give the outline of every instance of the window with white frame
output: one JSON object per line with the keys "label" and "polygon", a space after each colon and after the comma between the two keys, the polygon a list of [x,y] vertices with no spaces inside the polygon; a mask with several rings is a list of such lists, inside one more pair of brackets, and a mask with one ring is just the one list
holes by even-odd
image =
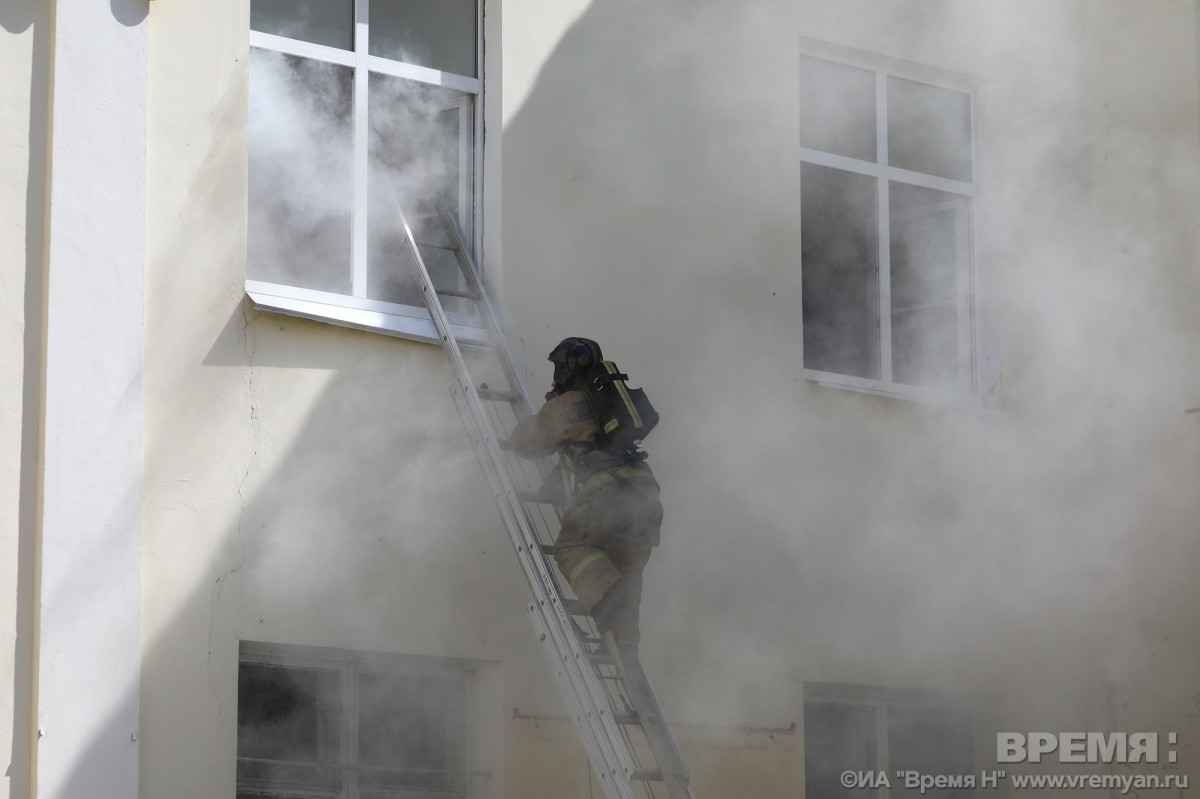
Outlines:
{"label": "window with white frame", "polygon": [[977,334],[972,246],[972,207],[975,191],[972,96],[963,82],[930,70],[910,70],[865,58],[854,64],[802,54],[800,69],[801,251],[804,370],[810,380],[898,396],[961,396],[978,390]]}
{"label": "window with white frame", "polygon": [[[911,795],[898,773],[917,772],[924,775],[944,775],[948,778],[974,776],[977,783],[975,743],[983,726],[990,722],[977,697],[964,697],[928,691],[821,683],[805,683],[804,691],[805,799],[875,799]],[[937,799],[970,799],[976,794],[963,778],[956,787],[928,788],[922,793]],[[842,782],[843,772],[874,776],[884,773],[892,789],[872,778],[848,785]]]}
{"label": "window with white frame", "polygon": [[476,783],[488,774],[471,767],[476,760],[475,719],[475,672],[469,662],[243,642],[239,659],[238,690],[237,797],[372,799],[413,799],[431,796],[470,798],[481,795]]}
{"label": "window with white frame", "polygon": [[[457,221],[469,250],[480,237],[478,212],[481,73],[480,5],[473,0],[251,0],[247,290],[259,304],[344,324],[402,334],[418,329],[413,320],[428,319],[414,281],[396,205],[420,218],[441,198]],[[421,252],[433,276],[451,287],[457,280],[457,266],[450,251],[432,245]],[[417,235],[438,245],[436,237]]]}

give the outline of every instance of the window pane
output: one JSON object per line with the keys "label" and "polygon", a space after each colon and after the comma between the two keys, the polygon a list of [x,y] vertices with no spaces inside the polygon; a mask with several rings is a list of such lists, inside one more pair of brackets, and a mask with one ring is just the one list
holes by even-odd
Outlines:
{"label": "window pane", "polygon": [[879,769],[876,738],[876,710],[873,706],[809,701],[804,706],[805,799],[874,799],[880,792],[874,788],[861,788],[847,789],[840,783],[840,776],[845,770],[876,773]]}
{"label": "window pane", "polygon": [[249,215],[247,276],[252,279],[345,294],[351,293],[352,121],[352,70],[342,66],[251,48],[249,143]]}
{"label": "window pane", "polygon": [[[891,707],[887,709],[889,772],[912,771],[934,775],[968,775],[973,773],[974,765],[973,741],[971,715],[969,711],[943,708]],[[969,799],[974,796],[974,790],[963,788],[953,789],[930,789],[925,794],[938,799]]]}
{"label": "window pane", "polygon": [[894,381],[906,385],[952,388],[958,383],[960,337],[959,274],[966,251],[967,202],[964,198],[938,191],[892,183],[890,187],[892,354]]}
{"label": "window pane", "polygon": [[476,58],[476,0],[371,0],[369,50],[372,55],[471,77],[477,77]]}
{"label": "window pane", "polygon": [[802,164],[802,307],[805,368],[873,379],[879,379],[876,193],[877,181],[873,178],[810,164]]}
{"label": "window pane", "polygon": [[465,777],[447,772],[462,772],[465,762],[465,684],[461,678],[363,673],[359,676],[359,745],[360,783],[363,787],[458,792],[465,791]]}
{"label": "window pane", "polygon": [[873,162],[877,161],[876,142],[875,74],[871,71],[847,66],[807,56],[801,56],[800,85],[800,123],[801,145],[808,148]]}
{"label": "window pane", "polygon": [[257,31],[347,50],[353,50],[354,7],[353,0],[251,0],[251,29]]}
{"label": "window pane", "polygon": [[[369,78],[370,162],[370,195],[368,275],[367,296],[374,299],[423,306],[412,276],[409,251],[395,208],[398,200],[410,218],[416,239],[437,244],[449,243],[434,216],[433,201],[440,195],[456,217],[470,252],[470,213],[472,205],[471,165],[473,132],[471,96],[433,86],[375,73]],[[431,245],[420,249],[436,286],[461,289],[461,275],[454,256],[447,250]],[[447,310],[455,310],[454,301],[446,303]]]}
{"label": "window pane", "polygon": [[888,159],[891,166],[951,179],[970,182],[972,177],[970,96],[964,93],[893,77],[888,77]]}
{"label": "window pane", "polygon": [[340,674],[335,671],[243,663],[238,668],[238,781],[270,784],[336,787],[339,783],[341,705],[340,700]]}

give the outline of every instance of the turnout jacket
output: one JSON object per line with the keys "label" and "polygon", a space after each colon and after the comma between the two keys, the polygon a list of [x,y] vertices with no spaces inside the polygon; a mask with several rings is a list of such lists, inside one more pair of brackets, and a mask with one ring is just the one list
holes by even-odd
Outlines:
{"label": "turnout jacket", "polygon": [[644,461],[630,464],[621,455],[611,454],[602,449],[603,438],[601,430],[583,388],[568,391],[547,401],[537,413],[526,418],[514,430],[510,439],[514,449],[519,456],[531,459],[550,455],[557,451],[563,468],[574,475],[577,492],[586,493],[618,481],[655,482],[652,471]]}

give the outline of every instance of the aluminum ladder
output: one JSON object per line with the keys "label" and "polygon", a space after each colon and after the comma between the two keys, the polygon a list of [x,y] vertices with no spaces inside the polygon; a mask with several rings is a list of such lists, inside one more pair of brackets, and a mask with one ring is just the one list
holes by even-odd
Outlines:
{"label": "aluminum ladder", "polygon": [[[626,657],[624,662],[597,632],[594,622],[577,599],[567,596],[549,559],[565,499],[544,488],[554,482],[548,462],[519,460],[506,441],[513,427],[532,412],[528,392],[510,357],[490,301],[482,289],[457,224],[441,198],[423,208],[404,210],[394,194],[393,199],[408,247],[412,269],[455,379],[450,390],[497,504],[533,597],[526,609],[606,798],[633,799],[639,795],[653,798],[661,785],[670,799],[694,799],[684,759],[651,686],[636,658]],[[654,765],[643,765],[637,754],[648,748]]]}

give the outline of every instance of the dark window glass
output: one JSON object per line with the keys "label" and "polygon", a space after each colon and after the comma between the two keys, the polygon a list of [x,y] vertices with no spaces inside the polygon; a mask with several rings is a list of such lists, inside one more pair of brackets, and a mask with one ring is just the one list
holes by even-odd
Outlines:
{"label": "dark window glass", "polygon": [[877,157],[875,76],[873,72],[807,56],[801,56],[800,83],[800,137],[802,146],[830,153],[875,162]]}
{"label": "dark window glass", "polygon": [[[919,707],[894,707],[887,708],[887,728],[890,771],[916,771],[923,774],[956,776],[973,774],[974,756],[971,713],[966,710]],[[939,789],[927,790],[925,795],[940,799],[971,799],[975,792],[969,788]]]}
{"label": "dark window glass", "polygon": [[352,70],[346,67],[252,48],[250,64],[248,278],[343,294],[351,293],[352,122]]}
{"label": "dark window glass", "polygon": [[415,790],[465,792],[465,780],[461,774],[465,761],[465,685],[461,679],[430,676],[379,674],[363,672],[359,678],[359,744],[360,784],[364,787]]}
{"label": "dark window glass", "polygon": [[476,25],[477,17],[475,0],[370,0],[369,54],[470,77],[477,77],[476,42],[477,38]]}
{"label": "dark window glass", "polygon": [[890,166],[966,182],[972,181],[971,126],[970,97],[964,93],[904,79],[888,77],[888,158]]}
{"label": "dark window glass", "polygon": [[952,388],[958,383],[960,335],[959,265],[965,257],[966,223],[966,200],[958,196],[928,189],[892,183],[890,187],[892,356],[893,381],[907,385]]}
{"label": "dark window glass", "polygon": [[354,8],[353,0],[251,0],[251,29],[257,31],[347,50],[353,50]]}
{"label": "dark window glass", "polygon": [[879,790],[872,788],[845,788],[839,779],[844,771],[869,772],[876,773],[879,769],[878,761],[876,709],[871,705],[813,702],[804,702],[805,799],[876,799]]}
{"label": "dark window glass", "polygon": [[244,663],[239,665],[237,754],[239,782],[337,788],[340,782],[340,735],[341,717],[340,674],[335,671]]}
{"label": "dark window glass", "polygon": [[[434,217],[433,199],[441,196],[458,223],[470,251],[468,223],[471,199],[472,111],[472,97],[450,90],[386,75],[372,74],[369,79],[370,161],[370,199],[367,297],[412,305],[423,305],[413,277],[410,253],[396,209],[398,204],[404,209],[417,240],[429,245],[419,247],[425,264],[438,288],[462,289],[460,270],[453,254],[442,246],[450,241]],[[456,300],[446,301],[446,310],[456,310]]]}
{"label": "dark window glass", "polygon": [[876,203],[877,181],[873,178],[810,164],[802,164],[802,306],[805,368],[873,379],[879,379],[878,334],[878,273]]}

